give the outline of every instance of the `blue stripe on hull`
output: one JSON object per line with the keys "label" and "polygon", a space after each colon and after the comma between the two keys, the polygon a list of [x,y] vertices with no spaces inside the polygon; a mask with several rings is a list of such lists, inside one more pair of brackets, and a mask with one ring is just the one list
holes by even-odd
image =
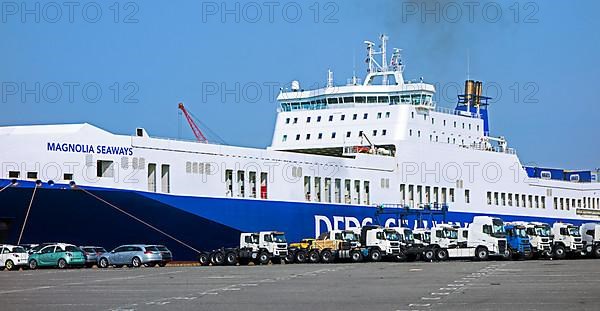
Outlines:
{"label": "blue stripe on hull", "polygon": [[[238,242],[240,232],[274,230],[285,231],[289,240],[294,241],[307,237],[313,237],[317,231],[354,226],[367,222],[374,222],[375,208],[327,204],[271,201],[243,199],[192,197],[100,188],[86,188],[94,194],[197,249],[208,250],[224,246],[235,246]],[[56,185],[52,187],[44,186],[38,189],[34,200],[21,243],[35,243],[53,241],[64,241],[79,245],[98,245],[110,248],[129,243],[158,243],[167,245],[174,252],[176,260],[195,260],[195,252],[85,193]],[[21,182],[17,187],[11,187],[0,193],[0,242],[16,243],[32,193],[33,182]],[[582,221],[520,216],[492,215],[510,222],[514,220],[547,222],[566,221],[577,224]],[[477,213],[449,212],[446,221],[464,224],[471,221]],[[380,223],[398,225],[398,221],[392,215],[381,216]],[[414,227],[414,219],[409,219],[409,226]],[[8,228],[2,229],[2,223],[8,224]]]}

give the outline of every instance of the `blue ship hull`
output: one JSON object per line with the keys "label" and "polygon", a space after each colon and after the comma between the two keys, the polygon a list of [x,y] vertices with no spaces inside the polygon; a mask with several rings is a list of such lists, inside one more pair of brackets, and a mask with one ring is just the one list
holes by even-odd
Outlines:
{"label": "blue ship hull", "polygon": [[[98,245],[110,249],[123,244],[137,243],[164,244],[173,251],[175,260],[196,260],[198,250],[209,250],[221,247],[232,247],[238,245],[240,232],[277,230],[286,232],[287,240],[294,241],[314,236],[318,226],[325,232],[329,226],[344,228],[347,223],[355,225],[366,220],[384,225],[387,221],[398,226],[398,218],[390,213],[376,219],[376,207],[272,201],[249,199],[192,197],[113,189],[85,187],[86,191],[64,185],[43,185],[37,188],[26,222],[25,218],[33,193],[34,183],[21,181],[18,185],[9,187],[0,193],[0,243],[16,244],[22,231],[21,243],[66,242],[78,245]],[[469,222],[478,214],[451,211],[451,205],[445,221],[462,224]],[[548,222],[567,221],[560,219],[485,214],[499,217],[507,221],[519,220]],[[151,225],[174,238],[169,237],[147,225]],[[0,185],[7,185],[10,181],[0,179]],[[123,211],[112,207],[98,198],[109,202]],[[415,219],[408,218],[408,222],[413,228]],[[567,220],[577,225],[582,222]]]}

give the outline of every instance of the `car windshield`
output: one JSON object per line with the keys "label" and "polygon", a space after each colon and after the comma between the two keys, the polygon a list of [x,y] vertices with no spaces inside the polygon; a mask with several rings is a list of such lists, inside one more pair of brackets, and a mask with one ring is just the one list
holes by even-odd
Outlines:
{"label": "car windshield", "polygon": [[408,229],[405,229],[404,232],[404,236],[406,241],[413,241],[414,239],[413,233],[412,230]]}
{"label": "car windshield", "polygon": [[569,226],[568,229],[569,235],[577,237],[580,236],[580,232],[578,227]]}
{"label": "car windshield", "polygon": [[272,234],[273,242],[280,243],[287,243],[286,238],[284,234]]}
{"label": "car windshield", "polygon": [[536,236],[537,235],[541,237],[549,237],[551,231],[549,226],[536,226],[535,229]]}
{"label": "car windshield", "polygon": [[357,241],[358,239],[357,235],[354,232],[350,231],[344,231],[343,233],[342,231],[342,236],[343,240],[348,241]]}
{"label": "car windshield", "polygon": [[105,253],[106,251],[106,249],[99,247],[98,248],[94,248],[95,251],[101,253]]}
{"label": "car windshield", "polygon": [[71,246],[66,246],[65,249],[65,251],[70,252],[81,252],[81,249],[77,248],[79,247]]}
{"label": "car windshield", "polygon": [[505,237],[506,235],[505,229],[502,220],[498,219],[494,219],[492,222],[493,226],[491,227],[493,228],[492,232],[492,236],[497,237]]}
{"label": "car windshield", "polygon": [[92,253],[96,252],[94,248],[90,248],[86,247],[87,248],[82,248],[84,252],[85,251],[87,253]]}
{"label": "car windshield", "polygon": [[394,230],[387,231],[386,229],[385,234],[386,240],[393,241],[399,241],[399,237],[398,233]]}
{"label": "car windshield", "polygon": [[12,253],[26,253],[26,252],[25,248],[19,246],[12,248]]}
{"label": "car windshield", "polygon": [[516,226],[515,231],[516,236],[523,238],[527,237],[528,236],[526,230],[526,228],[518,227],[517,228]]}
{"label": "car windshield", "polygon": [[457,239],[458,237],[458,231],[454,229],[444,229],[443,232],[443,236],[446,238],[453,239]]}

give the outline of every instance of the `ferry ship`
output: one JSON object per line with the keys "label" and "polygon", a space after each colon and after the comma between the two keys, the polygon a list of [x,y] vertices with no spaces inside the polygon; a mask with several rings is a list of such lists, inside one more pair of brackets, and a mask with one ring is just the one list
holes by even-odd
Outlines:
{"label": "ferry ship", "polygon": [[354,76],[347,85],[333,85],[333,73],[329,72],[326,87],[305,91],[296,80],[278,95],[279,106],[271,147],[260,149],[159,138],[142,128],[135,129],[132,135],[115,134],[90,124],[36,125],[0,127],[0,158],[2,163],[0,183],[0,243],[31,243],[62,241],[83,245],[100,245],[108,248],[127,243],[162,243],[171,248],[178,260],[194,260],[198,251],[236,245],[240,232],[272,230],[285,231],[289,240],[315,236],[326,230],[355,227],[376,222],[392,226],[416,226],[418,221],[387,214],[376,216],[381,207],[403,210],[430,210],[447,206],[445,221],[462,225],[471,221],[474,215],[493,215],[507,220],[580,223],[600,221],[600,187],[598,170],[572,170],[524,166],[505,138],[492,136],[488,120],[488,97],[482,96],[482,82],[469,80],[454,109],[439,108],[434,101],[435,87],[420,80],[404,80],[404,68],[399,49],[394,49],[388,62],[386,53],[387,37],[381,35],[381,45],[365,40],[368,71],[363,82]]}

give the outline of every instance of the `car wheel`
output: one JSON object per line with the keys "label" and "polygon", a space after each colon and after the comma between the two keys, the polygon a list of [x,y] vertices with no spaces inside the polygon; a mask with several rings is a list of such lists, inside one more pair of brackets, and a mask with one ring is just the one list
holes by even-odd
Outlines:
{"label": "car wheel", "polygon": [[137,268],[141,266],[141,261],[139,257],[134,257],[132,260],[132,267]]}
{"label": "car wheel", "polygon": [[210,263],[210,259],[208,254],[206,253],[201,253],[198,258],[198,260],[201,266],[208,266]]}
{"label": "car wheel", "polygon": [[98,263],[98,267],[101,268],[108,268],[109,264],[108,259],[106,258],[101,258]]}
{"label": "car wheel", "polygon": [[15,266],[12,260],[8,260],[5,262],[5,266],[7,270],[11,271],[15,269]]}
{"label": "car wheel", "polygon": [[29,267],[32,271],[33,270],[37,269],[38,265],[38,264],[36,260],[32,260],[30,261],[29,262]]}
{"label": "car wheel", "polygon": [[57,265],[59,269],[65,269],[67,267],[67,263],[65,259],[62,258],[58,260]]}
{"label": "car wheel", "polygon": [[372,249],[369,255],[370,260],[374,262],[377,262],[381,260],[382,256],[381,257],[381,252],[377,249]]}
{"label": "car wheel", "polygon": [[166,265],[166,263],[159,263],[158,266],[161,267],[165,267]]}

